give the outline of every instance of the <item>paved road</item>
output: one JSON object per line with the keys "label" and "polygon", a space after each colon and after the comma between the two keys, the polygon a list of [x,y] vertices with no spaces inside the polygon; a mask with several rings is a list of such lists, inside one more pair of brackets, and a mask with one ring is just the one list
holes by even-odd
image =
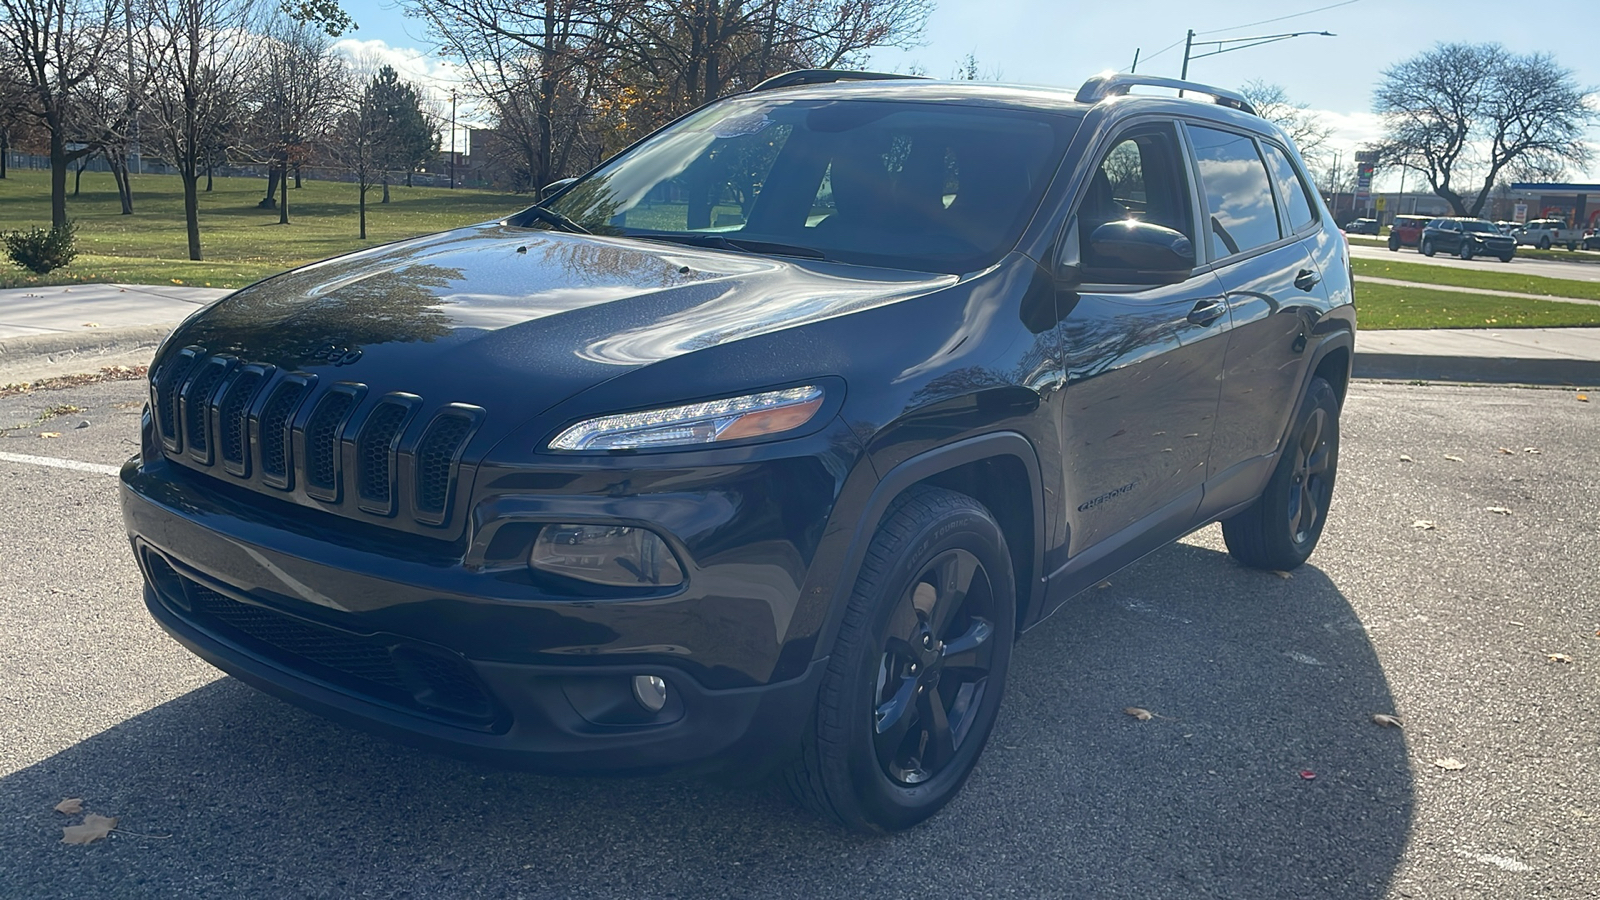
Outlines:
{"label": "paved road", "polygon": [[[222,677],[166,639],[145,617],[115,504],[111,467],[131,452],[142,388],[124,383],[0,400],[0,426],[34,420],[46,406],[85,408],[0,437],[0,597],[0,894],[9,897],[675,897],[1588,898],[1600,895],[1600,690],[1599,517],[1600,407],[1562,391],[1357,384],[1347,405],[1343,473],[1324,547],[1289,580],[1236,567],[1222,552],[1215,527],[1156,554],[1056,615],[1022,641],[998,731],[966,791],[947,812],[913,833],[870,841],[836,833],[759,790],[681,780],[562,780],[499,772],[442,759],[340,728]],[[64,818],[50,808],[71,796],[130,830],[88,847],[59,844]],[[18,454],[86,461],[88,472],[12,461]],[[1373,725],[1374,712],[1399,714],[1404,731]],[[1120,712],[1129,705],[1160,715],[1141,724]],[[1457,772],[1433,765],[1447,756],[1466,764]]]}
{"label": "paved road", "polygon": [[1600,264],[1556,261],[1517,256],[1508,262],[1502,262],[1496,258],[1477,258],[1466,261],[1441,253],[1429,258],[1412,248],[1405,248],[1392,252],[1385,248],[1351,244],[1352,257],[1379,260],[1472,268],[1486,271],[1503,272],[1582,281],[1600,282]]}

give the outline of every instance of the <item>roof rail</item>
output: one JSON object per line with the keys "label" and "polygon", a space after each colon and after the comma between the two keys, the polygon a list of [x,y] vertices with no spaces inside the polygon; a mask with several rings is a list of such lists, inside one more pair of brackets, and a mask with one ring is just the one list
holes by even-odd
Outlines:
{"label": "roof rail", "polygon": [[922,76],[849,70],[821,69],[805,69],[791,71],[770,77],[751,88],[750,93],[802,85],[821,84],[845,81],[920,79]]}
{"label": "roof rail", "polygon": [[1163,77],[1107,71],[1094,76],[1084,82],[1075,97],[1077,102],[1093,104],[1113,96],[1126,95],[1132,86],[1151,86],[1193,91],[1212,96],[1217,104],[1252,114],[1258,114],[1250,102],[1237,92],[1208,85]]}

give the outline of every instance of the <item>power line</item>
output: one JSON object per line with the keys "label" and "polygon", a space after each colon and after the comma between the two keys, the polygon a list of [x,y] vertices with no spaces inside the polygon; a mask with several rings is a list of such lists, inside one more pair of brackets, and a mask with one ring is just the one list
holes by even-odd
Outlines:
{"label": "power line", "polygon": [[1353,4],[1360,0],[1341,0],[1343,1],[1296,13],[1254,22],[1196,33],[1198,35],[1218,33],[1282,21]]}
{"label": "power line", "polygon": [[1184,42],[1185,39],[1179,39],[1166,47],[1148,56],[1142,58],[1140,62],[1147,62],[1173,49]]}

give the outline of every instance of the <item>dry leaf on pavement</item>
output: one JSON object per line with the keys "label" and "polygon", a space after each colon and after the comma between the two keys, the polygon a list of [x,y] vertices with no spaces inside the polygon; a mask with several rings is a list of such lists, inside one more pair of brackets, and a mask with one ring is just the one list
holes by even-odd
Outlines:
{"label": "dry leaf on pavement", "polygon": [[45,432],[39,433],[38,437],[42,439],[52,439],[60,436],[60,432]]}
{"label": "dry leaf on pavement", "polygon": [[1510,449],[1505,447],[1498,447],[1498,452],[1508,455],[1512,455],[1515,453]]}
{"label": "dry leaf on pavement", "polygon": [[1282,570],[1273,570],[1273,574],[1275,574],[1281,578],[1286,580],[1294,578],[1293,577],[1292,573]]}
{"label": "dry leaf on pavement", "polygon": [[1460,462],[1464,462],[1463,458],[1458,456],[1449,454],[1445,454],[1443,458],[1449,461]]}
{"label": "dry leaf on pavement", "polygon": [[1096,585],[1096,589],[1106,589],[1112,586],[1109,581],[1102,581]]}
{"label": "dry leaf on pavement", "polygon": [[88,844],[106,837],[116,826],[118,819],[114,817],[107,817],[89,813],[81,825],[64,827],[62,843],[75,844]]}
{"label": "dry leaf on pavement", "polygon": [[1153,713],[1145,709],[1134,707],[1128,707],[1123,711],[1128,715],[1140,721],[1147,721],[1153,718]]}
{"label": "dry leaf on pavement", "polygon": [[1505,507],[1491,506],[1484,509],[1486,511],[1500,515],[1508,516],[1512,514],[1512,510]]}
{"label": "dry leaf on pavement", "polygon": [[1551,661],[1561,663],[1569,664],[1573,662],[1573,660],[1569,655],[1561,653],[1551,653],[1546,656]]}
{"label": "dry leaf on pavement", "polygon": [[62,801],[53,808],[58,812],[69,815],[75,815],[82,812],[83,802],[82,798],[69,798]]}
{"label": "dry leaf on pavement", "polygon": [[1434,760],[1433,764],[1437,767],[1445,770],[1454,771],[1462,770],[1466,767],[1464,763],[1452,757],[1447,757]]}
{"label": "dry leaf on pavement", "polygon": [[1434,521],[1418,519],[1412,523],[1412,527],[1419,530],[1434,530],[1438,527]]}
{"label": "dry leaf on pavement", "polygon": [[1586,394],[1577,394],[1576,399],[1581,402],[1588,402],[1588,398]]}
{"label": "dry leaf on pavement", "polygon": [[1539,448],[1533,447],[1525,447],[1523,452],[1530,454],[1541,454],[1542,452]]}
{"label": "dry leaf on pavement", "polygon": [[1403,728],[1401,721],[1397,716],[1386,714],[1376,713],[1371,716],[1373,722],[1381,726],[1399,728]]}
{"label": "dry leaf on pavement", "polygon": [[1398,460],[1404,462],[1412,462],[1414,461],[1412,457],[1406,454],[1399,454]]}

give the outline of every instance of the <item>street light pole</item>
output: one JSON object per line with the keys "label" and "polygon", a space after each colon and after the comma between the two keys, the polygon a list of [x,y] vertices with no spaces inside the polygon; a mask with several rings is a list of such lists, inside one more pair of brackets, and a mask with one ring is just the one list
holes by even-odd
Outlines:
{"label": "street light pole", "polygon": [[451,111],[450,130],[451,134],[450,153],[450,188],[454,189],[456,185],[455,171],[456,167],[456,112],[457,92],[453,89],[451,95]]}
{"label": "street light pole", "polygon": [[[1180,78],[1186,80],[1190,59],[1199,59],[1239,50],[1307,35],[1332,37],[1337,35],[1326,31],[1307,31],[1245,37],[1201,42],[1202,47],[1214,45],[1217,49],[1208,52],[1193,54],[1195,32],[1191,29],[1186,33],[1185,50]],[[1238,44],[1241,46],[1223,46],[1229,44]]]}

